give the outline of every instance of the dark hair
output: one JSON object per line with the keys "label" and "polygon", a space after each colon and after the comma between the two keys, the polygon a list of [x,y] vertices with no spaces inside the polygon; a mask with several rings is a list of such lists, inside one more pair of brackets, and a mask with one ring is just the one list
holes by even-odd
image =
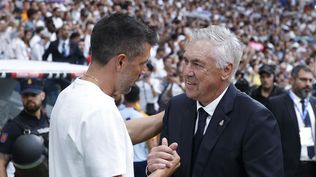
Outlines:
{"label": "dark hair", "polygon": [[140,90],[138,86],[137,85],[133,85],[135,86],[132,86],[130,92],[124,95],[124,98],[126,102],[133,103],[137,102],[139,100],[139,96]]}
{"label": "dark hair", "polygon": [[151,45],[155,45],[158,41],[158,36],[156,32],[142,22],[133,17],[123,14],[117,13],[107,17],[103,18],[96,23],[92,32],[91,39],[91,48],[92,62],[96,61],[100,64],[103,65],[107,64],[110,59],[116,55],[122,53],[126,54],[129,58],[133,58],[139,55],[143,52],[145,43],[149,43]]}
{"label": "dark hair", "polygon": [[78,32],[73,32],[72,34],[71,32],[70,39],[71,40],[72,40],[78,37],[80,37],[80,33]]}
{"label": "dark hair", "polygon": [[304,64],[301,64],[296,66],[292,69],[291,74],[291,75],[293,78],[297,78],[300,71],[303,70],[307,72],[313,73],[311,72],[313,71],[309,68],[310,67]]}

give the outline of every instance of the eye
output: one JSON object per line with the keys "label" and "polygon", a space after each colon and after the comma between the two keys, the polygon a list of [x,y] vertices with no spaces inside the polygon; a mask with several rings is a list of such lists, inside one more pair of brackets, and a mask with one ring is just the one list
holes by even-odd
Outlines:
{"label": "eye", "polygon": [[205,66],[203,65],[202,64],[197,62],[193,62],[192,65],[195,67],[203,68]]}
{"label": "eye", "polygon": [[189,62],[188,61],[185,57],[184,59],[184,64],[188,65]]}

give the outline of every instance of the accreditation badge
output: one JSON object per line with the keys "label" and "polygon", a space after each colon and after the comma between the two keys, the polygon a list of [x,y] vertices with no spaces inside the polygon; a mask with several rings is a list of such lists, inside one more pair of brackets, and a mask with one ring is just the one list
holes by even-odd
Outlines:
{"label": "accreditation badge", "polygon": [[303,127],[305,128],[301,128],[300,131],[300,137],[301,145],[304,146],[314,146],[314,142],[312,134],[312,131],[311,127]]}

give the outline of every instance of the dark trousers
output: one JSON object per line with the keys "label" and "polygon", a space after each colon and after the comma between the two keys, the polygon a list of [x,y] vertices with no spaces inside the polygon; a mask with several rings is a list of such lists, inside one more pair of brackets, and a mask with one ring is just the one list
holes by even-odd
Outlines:
{"label": "dark trousers", "polygon": [[147,177],[146,173],[145,172],[147,164],[147,161],[144,161],[140,162],[134,162],[134,177]]}
{"label": "dark trousers", "polygon": [[316,161],[310,162],[312,161],[303,161],[305,162],[300,162],[299,168],[297,173],[296,176],[297,177],[316,177]]}

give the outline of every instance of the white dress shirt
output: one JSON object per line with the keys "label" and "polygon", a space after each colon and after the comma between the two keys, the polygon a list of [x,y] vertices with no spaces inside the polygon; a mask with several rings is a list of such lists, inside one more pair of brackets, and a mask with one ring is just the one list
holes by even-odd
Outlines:
{"label": "white dress shirt", "polygon": [[[199,101],[195,102],[197,103],[197,113],[199,109],[200,108],[202,107],[209,115],[206,120],[206,123],[203,134],[205,134],[206,131],[210,121],[211,121],[212,115],[213,115],[216,108],[222,98],[226,92],[228,88],[229,87],[227,87],[220,96],[219,96],[213,101],[204,107],[199,103]],[[195,133],[196,133],[198,125],[198,123],[199,115],[196,116],[198,116],[196,120],[195,127]]]}

